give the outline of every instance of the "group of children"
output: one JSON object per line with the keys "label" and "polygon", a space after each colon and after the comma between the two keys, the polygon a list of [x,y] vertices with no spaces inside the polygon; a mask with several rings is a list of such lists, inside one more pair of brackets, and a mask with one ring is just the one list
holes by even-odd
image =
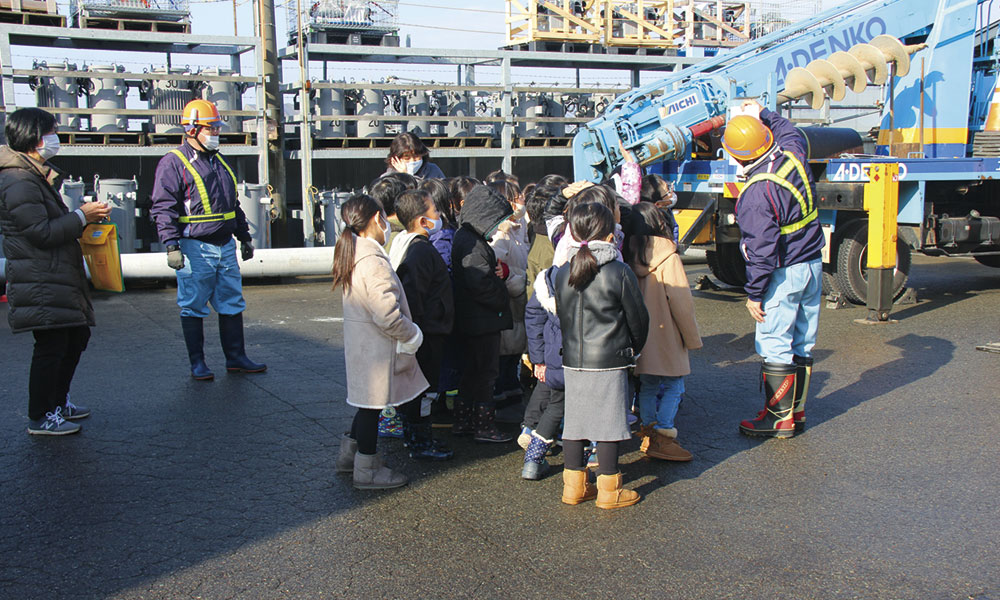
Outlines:
{"label": "group of children", "polygon": [[[692,456],[678,444],[675,418],[689,368],[688,351],[701,347],[690,290],[677,250],[672,190],[655,176],[643,177],[635,161],[626,162],[615,181],[601,186],[550,175],[522,188],[514,176],[496,171],[482,183],[468,177],[446,179],[410,173],[440,173],[417,137],[410,135],[387,160],[389,171],[341,207],[344,231],[336,243],[333,288],[342,287],[348,403],[358,409],[350,432],[342,437],[337,471],[352,472],[355,488],[384,489],[406,484],[406,475],[387,467],[376,451],[381,410],[392,407],[402,419],[404,441],[413,459],[449,460],[453,451],[432,436],[431,413],[450,408],[451,434],[486,443],[507,443],[514,438],[496,425],[496,401],[522,392],[521,367],[529,369],[534,382],[517,442],[525,449],[522,478],[541,479],[549,467],[545,459],[561,440],[564,461],[562,502],[573,505],[594,498],[601,509],[635,505],[639,494],[623,488],[618,464],[619,442],[629,439],[633,397],[638,399],[642,453],[655,459],[687,461]],[[596,471],[596,486],[590,481],[588,465]]]}

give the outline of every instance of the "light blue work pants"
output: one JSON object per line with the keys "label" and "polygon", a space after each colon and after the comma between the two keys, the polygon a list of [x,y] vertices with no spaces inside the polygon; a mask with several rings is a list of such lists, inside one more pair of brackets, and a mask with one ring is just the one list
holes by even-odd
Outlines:
{"label": "light blue work pants", "polygon": [[229,315],[239,314],[245,310],[246,305],[242,292],[242,281],[236,254],[236,241],[232,239],[222,247],[192,239],[183,238],[178,241],[185,260],[185,266],[176,272],[177,278],[177,302],[181,309],[181,317],[209,317],[208,302],[218,314]]}
{"label": "light blue work pants", "polygon": [[765,313],[765,321],[756,325],[755,347],[757,352],[767,363],[793,364],[793,356],[811,357],[816,340],[822,292],[822,263],[820,259],[776,269],[771,276],[769,286],[762,300],[762,308]]}

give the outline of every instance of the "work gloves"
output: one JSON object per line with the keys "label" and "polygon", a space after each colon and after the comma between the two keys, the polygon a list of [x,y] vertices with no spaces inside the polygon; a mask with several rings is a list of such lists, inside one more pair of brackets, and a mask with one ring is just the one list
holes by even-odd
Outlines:
{"label": "work gloves", "polygon": [[[184,268],[185,264],[185,260],[179,246],[171,245],[167,247],[167,263],[170,268],[177,270]],[[253,258],[254,254],[254,248],[251,242],[243,242],[241,245],[241,255],[243,260],[247,261]]]}
{"label": "work gloves", "polygon": [[184,268],[185,264],[184,257],[179,247],[175,245],[167,246],[167,263],[170,268],[177,270]]}

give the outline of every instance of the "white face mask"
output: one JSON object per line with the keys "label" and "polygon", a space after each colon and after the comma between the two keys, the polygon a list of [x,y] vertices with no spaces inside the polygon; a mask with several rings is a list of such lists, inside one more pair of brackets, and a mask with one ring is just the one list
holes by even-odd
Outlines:
{"label": "white face mask", "polygon": [[436,219],[427,219],[431,222],[431,226],[426,228],[427,233],[431,234],[438,231],[442,229],[442,218]]}
{"label": "white face mask", "polygon": [[388,244],[391,234],[391,226],[386,219],[384,227],[382,227],[382,231],[384,238],[383,246],[384,245]]}
{"label": "white face mask", "polygon": [[525,215],[526,211],[526,205],[522,204],[515,204],[514,211],[511,218],[513,220],[520,220]]}
{"label": "white face mask", "polygon": [[42,146],[38,147],[36,150],[43,160],[47,160],[55,156],[59,152],[60,146],[60,141],[57,134],[50,134],[42,136]]}
{"label": "white face mask", "polygon": [[217,135],[208,135],[203,143],[205,148],[210,151],[216,151],[219,147],[220,141],[220,137]]}
{"label": "white face mask", "polygon": [[411,175],[415,175],[421,167],[423,163],[423,159],[419,159],[412,162],[407,162],[405,165],[406,172]]}

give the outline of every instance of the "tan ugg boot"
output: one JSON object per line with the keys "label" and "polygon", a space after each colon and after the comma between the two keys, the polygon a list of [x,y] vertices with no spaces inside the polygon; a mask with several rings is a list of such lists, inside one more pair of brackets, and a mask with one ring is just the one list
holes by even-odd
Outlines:
{"label": "tan ugg boot", "polygon": [[588,476],[588,470],[577,471],[568,469],[564,469],[563,474],[564,485],[562,497],[562,502],[567,504],[574,505],[590,500],[596,497],[598,493],[597,488],[587,480]]}
{"label": "tan ugg boot", "polygon": [[676,440],[677,432],[676,428],[662,429],[654,429],[647,453],[646,454],[651,457],[663,460],[681,462],[686,462],[692,460],[692,454],[680,446]]}
{"label": "tan ugg boot", "polygon": [[353,478],[353,486],[358,489],[389,489],[403,486],[409,482],[406,475],[391,469],[385,465],[380,454],[368,455],[357,452],[354,457]]}
{"label": "tan ugg boot", "polygon": [[622,473],[612,475],[599,475],[597,479],[597,487],[598,491],[596,504],[598,508],[607,509],[611,509],[624,507],[633,505],[639,502],[640,496],[638,493],[630,490],[623,489],[622,484]]}
{"label": "tan ugg boot", "polygon": [[337,473],[352,473],[354,470],[354,456],[357,451],[357,442],[346,433],[341,436],[339,452],[335,465]]}
{"label": "tan ugg boot", "polygon": [[643,454],[647,453],[651,442],[651,437],[653,434],[653,429],[655,423],[643,424],[635,434],[635,435],[641,439],[640,450]]}

